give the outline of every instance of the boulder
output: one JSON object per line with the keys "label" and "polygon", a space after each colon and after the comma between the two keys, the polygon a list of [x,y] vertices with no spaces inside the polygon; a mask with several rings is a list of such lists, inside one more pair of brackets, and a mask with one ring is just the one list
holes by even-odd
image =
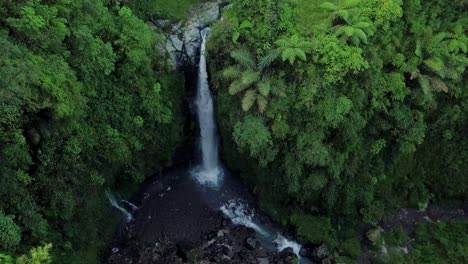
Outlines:
{"label": "boulder", "polygon": [[327,258],[330,254],[328,247],[327,248],[326,244],[322,243],[320,246],[314,249],[313,254],[314,257],[319,259],[323,259]]}
{"label": "boulder", "polygon": [[250,237],[248,237],[245,242],[245,246],[249,249],[251,250],[255,250],[259,245],[260,244],[258,240]]}
{"label": "boulder", "polygon": [[269,262],[268,258],[264,257],[266,258],[257,258],[258,264],[269,264]]}

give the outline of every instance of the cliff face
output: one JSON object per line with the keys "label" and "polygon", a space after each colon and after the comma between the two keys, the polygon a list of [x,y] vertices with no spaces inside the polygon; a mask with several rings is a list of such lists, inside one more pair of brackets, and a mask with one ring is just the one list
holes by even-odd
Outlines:
{"label": "cliff face", "polygon": [[221,18],[223,13],[229,6],[229,0],[216,0],[218,1],[206,2],[195,6],[191,9],[188,21],[174,24],[167,20],[158,20],[151,22],[152,27],[156,30],[162,33],[165,37],[165,41],[163,41],[159,49],[168,54],[170,59],[170,63],[177,67],[184,65],[195,65],[197,60],[196,60],[201,43],[200,31],[204,28],[209,26]]}

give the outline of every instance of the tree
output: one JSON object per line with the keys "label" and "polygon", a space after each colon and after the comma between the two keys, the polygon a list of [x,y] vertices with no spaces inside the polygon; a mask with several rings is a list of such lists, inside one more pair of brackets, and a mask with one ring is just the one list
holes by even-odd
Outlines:
{"label": "tree", "polygon": [[268,98],[270,94],[272,82],[268,76],[263,74],[262,70],[255,60],[250,52],[244,49],[241,49],[231,52],[231,56],[237,64],[234,65],[227,68],[223,71],[223,77],[228,80],[232,81],[229,87],[229,94],[234,95],[241,93],[243,93],[242,102],[242,110],[248,112],[256,102],[260,113],[264,113],[268,104]]}
{"label": "tree", "polygon": [[373,35],[374,31],[372,21],[367,16],[363,16],[359,5],[361,1],[355,1],[349,0],[344,2],[344,6],[339,7],[329,2],[326,2],[321,5],[322,8],[330,12],[330,18],[334,34],[345,42],[359,46],[361,43],[368,44],[368,36]]}
{"label": "tree", "polygon": [[4,215],[0,207],[0,248],[8,249],[12,249],[16,247],[19,243],[21,239],[21,232],[19,226],[13,221],[13,217],[8,215]]}
{"label": "tree", "polygon": [[282,59],[284,61],[288,60],[291,65],[293,65],[297,57],[298,58],[303,61],[306,61],[307,58],[306,53],[310,50],[312,43],[308,41],[302,40],[298,35],[294,35],[289,38],[287,37],[283,37],[275,42],[275,44],[280,47],[278,48],[281,53]]}

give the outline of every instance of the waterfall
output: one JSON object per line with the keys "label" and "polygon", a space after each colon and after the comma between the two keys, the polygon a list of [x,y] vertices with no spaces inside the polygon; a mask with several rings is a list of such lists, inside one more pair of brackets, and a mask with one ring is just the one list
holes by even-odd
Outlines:
{"label": "waterfall", "polygon": [[205,54],[206,42],[210,29],[205,27],[201,32],[202,41],[200,51],[200,56],[198,78],[196,102],[197,114],[199,122],[200,132],[200,140],[202,159],[200,167],[196,168],[193,173],[195,177],[201,184],[213,187],[219,187],[220,182],[222,175],[222,170],[219,165],[217,136],[216,125],[215,121],[213,100],[209,85],[208,78],[206,58]]}

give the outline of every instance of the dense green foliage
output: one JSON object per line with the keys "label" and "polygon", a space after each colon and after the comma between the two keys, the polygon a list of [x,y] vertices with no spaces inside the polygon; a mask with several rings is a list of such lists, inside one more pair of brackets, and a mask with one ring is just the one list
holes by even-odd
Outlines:
{"label": "dense green foliage", "polygon": [[[363,223],[377,225],[385,214],[402,207],[424,207],[429,202],[462,201],[467,198],[468,177],[468,147],[467,134],[468,94],[465,69],[467,65],[466,4],[462,1],[374,0],[328,2],[315,0],[238,0],[223,20],[215,26],[209,43],[210,65],[218,100],[218,117],[228,165],[243,176],[259,195],[263,207],[276,219],[285,224],[293,224],[304,239],[315,243],[323,241],[334,247],[340,240],[346,255],[357,257],[356,241],[349,240]],[[254,26],[246,27],[238,34],[238,25],[247,21]],[[261,87],[266,85],[271,93],[262,92]],[[256,101],[259,107],[252,107]]]}
{"label": "dense green foliage", "polygon": [[[443,223],[423,224],[419,225],[416,231],[416,238],[412,249],[408,254],[404,254],[400,251],[394,249],[390,251],[388,256],[380,258],[376,260],[382,263],[403,263],[414,264],[457,263],[464,263],[468,262],[468,236],[466,235],[468,231],[468,222],[462,223],[453,223],[449,224]],[[408,239],[408,238],[407,236],[405,243]]]}
{"label": "dense green foliage", "polygon": [[184,80],[165,65],[166,58],[155,49],[156,43],[162,38],[155,33],[127,7],[117,5],[115,1],[59,0],[55,1],[21,0],[22,1],[0,1],[0,43],[2,50],[0,57],[0,250],[18,255],[43,242],[54,244],[55,263],[94,263],[96,251],[112,230],[114,220],[105,220],[110,211],[105,199],[104,190],[109,188],[123,190],[142,181],[146,175],[168,164],[181,135],[179,103]]}

